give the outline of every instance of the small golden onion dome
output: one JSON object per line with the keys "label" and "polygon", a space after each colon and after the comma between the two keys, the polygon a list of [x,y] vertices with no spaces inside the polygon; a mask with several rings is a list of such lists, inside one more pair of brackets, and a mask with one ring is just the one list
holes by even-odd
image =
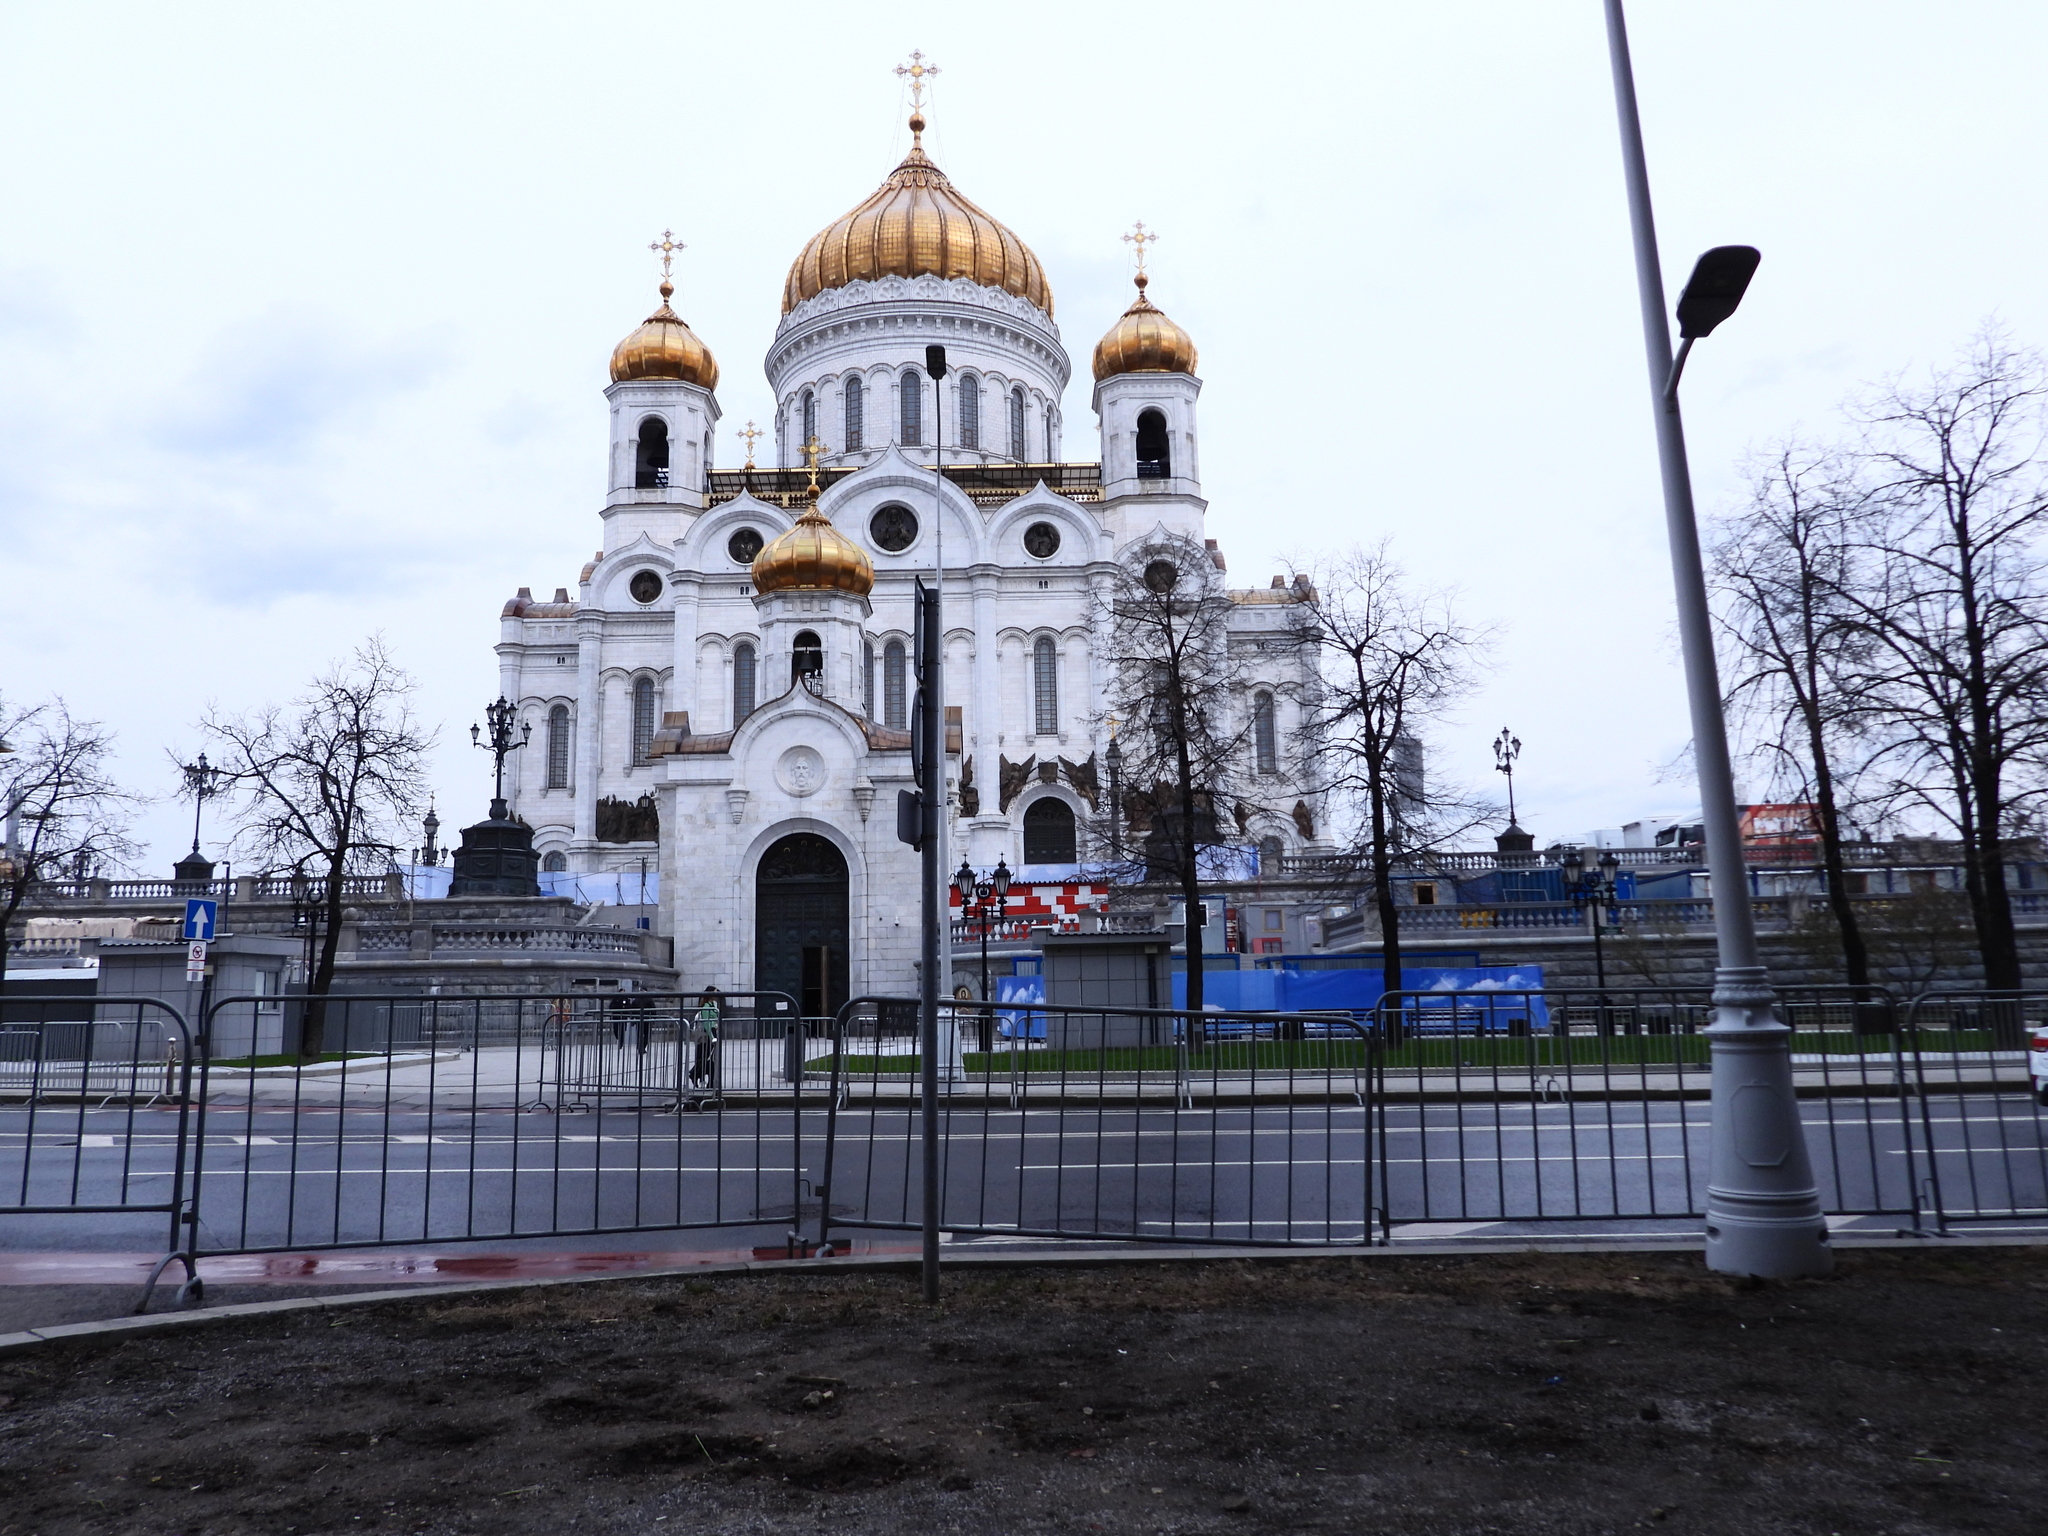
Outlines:
{"label": "small golden onion dome", "polygon": [[1139,296],[1096,345],[1093,355],[1093,374],[1097,382],[1116,375],[1139,372],[1196,373],[1198,353],[1190,335],[1146,298],[1147,275],[1141,272],[1135,276]]}
{"label": "small golden onion dome", "polygon": [[755,558],[751,566],[753,583],[759,593],[793,590],[838,590],[865,597],[874,585],[874,569],[867,554],[843,536],[814,505],[800,516],[794,526],[772,541]]}
{"label": "small golden onion dome", "polygon": [[959,193],[921,149],[922,115],[912,115],[914,142],[910,153],[872,196],[808,241],[788,272],[782,306],[784,314],[822,291],[887,276],[961,278],[1022,297],[1051,316],[1054,301],[1040,261],[1016,234]]}
{"label": "small golden onion dome", "polygon": [[615,348],[609,368],[614,383],[638,380],[677,380],[715,391],[720,373],[712,353],[667,303],[675,288],[666,278],[659,286],[663,304]]}

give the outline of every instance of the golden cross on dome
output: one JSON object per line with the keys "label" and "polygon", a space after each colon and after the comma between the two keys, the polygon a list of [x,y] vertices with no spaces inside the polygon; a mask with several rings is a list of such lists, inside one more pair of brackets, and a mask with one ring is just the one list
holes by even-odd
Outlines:
{"label": "golden cross on dome", "polygon": [[685,243],[674,241],[672,230],[664,230],[660,240],[650,244],[649,249],[661,255],[663,281],[668,282],[671,278],[671,266],[674,252],[686,249]]}
{"label": "golden cross on dome", "polygon": [[757,429],[754,422],[750,419],[744,428],[737,431],[736,436],[744,441],[746,456],[744,467],[750,470],[754,468],[754,445],[759,438],[765,435]]}
{"label": "golden cross on dome", "polygon": [[1156,232],[1148,231],[1141,221],[1136,221],[1132,232],[1120,236],[1123,241],[1133,245],[1136,255],[1137,269],[1140,274],[1145,273],[1146,247],[1160,238]]}
{"label": "golden cross on dome", "polygon": [[910,82],[913,111],[921,110],[926,78],[937,74],[941,70],[934,64],[926,64],[921,51],[913,50],[910,56],[911,62],[906,66],[897,66],[894,72],[900,77],[907,77]]}
{"label": "golden cross on dome", "polygon": [[819,488],[817,478],[819,470],[818,459],[825,446],[814,434],[801,448],[806,459],[810,480],[808,489],[814,505],[819,495]]}

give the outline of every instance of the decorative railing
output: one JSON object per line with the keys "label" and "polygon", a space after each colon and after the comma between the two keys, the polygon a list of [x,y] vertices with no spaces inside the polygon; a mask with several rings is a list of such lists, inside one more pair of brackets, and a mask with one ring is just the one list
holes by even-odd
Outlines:
{"label": "decorative railing", "polygon": [[629,930],[571,927],[494,927],[433,929],[433,949],[435,953],[468,952],[589,953],[638,955],[642,945],[636,932]]}
{"label": "decorative railing", "polygon": [[[943,474],[980,506],[1002,505],[1043,482],[1053,492],[1076,502],[1101,499],[1101,465],[1094,463],[1036,464],[946,465]],[[811,472],[806,468],[757,468],[713,471],[710,476],[709,501],[716,506],[746,493],[772,505],[793,509],[810,503]],[[820,467],[816,480],[823,490],[856,471],[854,466]],[[923,450],[912,448],[913,456]]]}
{"label": "decorative railing", "polygon": [[[282,900],[322,901],[328,885],[324,878],[267,875],[192,881],[169,879],[114,880],[110,879],[61,880],[36,883],[31,889],[31,901],[181,901],[189,897],[211,898],[219,901]],[[394,900],[404,898],[404,874],[385,874],[345,876],[342,889],[344,897],[368,900]]]}

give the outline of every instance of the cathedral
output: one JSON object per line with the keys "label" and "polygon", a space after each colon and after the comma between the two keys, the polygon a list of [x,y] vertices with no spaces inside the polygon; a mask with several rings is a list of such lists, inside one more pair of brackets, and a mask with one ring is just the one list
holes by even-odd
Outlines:
{"label": "cathedral", "polygon": [[[1166,536],[1205,542],[1222,585],[1224,557],[1203,535],[1194,341],[1147,298],[1140,225],[1136,298],[1093,347],[1093,404],[1099,448],[1091,462],[1064,458],[1061,402],[1071,372],[1046,271],[1024,240],[961,193],[924,151],[919,107],[908,155],[870,196],[812,237],[790,266],[765,371],[775,400],[773,467],[756,467],[751,422],[741,468],[717,468],[719,364],[672,306],[665,235],[660,306],[612,351],[603,543],[570,589],[538,602],[525,587],[501,612],[500,688],[533,734],[508,766],[508,796],[549,871],[660,870],[660,930],[672,937],[681,986],[789,991],[813,1014],[857,993],[912,994],[917,983],[919,855],[895,837],[896,792],[909,787],[913,584],[938,580],[944,601],[948,861],[1014,870],[1011,911],[1056,924],[1107,900],[1090,835],[1107,809],[1104,753],[1111,739],[1098,632],[1108,574]],[[1252,653],[1253,771],[1285,778],[1299,654],[1274,646],[1267,688],[1258,685],[1259,636],[1286,624],[1294,590],[1276,576],[1271,587],[1231,591],[1230,646]],[[1256,813],[1239,838],[1267,859],[1315,846],[1316,796],[1279,781],[1263,800],[1295,811]],[[945,346],[947,373],[935,382],[923,368],[930,343]]]}

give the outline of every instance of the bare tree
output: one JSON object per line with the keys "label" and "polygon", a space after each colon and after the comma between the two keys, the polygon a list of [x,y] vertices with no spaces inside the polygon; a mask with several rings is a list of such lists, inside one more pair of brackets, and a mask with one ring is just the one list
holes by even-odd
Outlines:
{"label": "bare tree", "polygon": [[1792,786],[1786,797],[1816,806],[1827,897],[1847,982],[1859,988],[1871,981],[1869,949],[1851,898],[1843,851],[1843,769],[1858,763],[1870,737],[1868,670],[1871,647],[1853,598],[1868,560],[1856,537],[1862,501],[1849,464],[1827,451],[1786,444],[1753,468],[1749,505],[1719,526],[1711,556],[1719,620],[1731,664],[1725,673],[1729,705],[1745,727],[1750,749],[1774,780]]}
{"label": "bare tree", "polygon": [[1400,989],[1403,963],[1393,872],[1402,859],[1464,834],[1480,820],[1476,803],[1430,787],[1411,771],[1413,749],[1471,687],[1493,637],[1457,617],[1448,593],[1412,590],[1384,542],[1312,568],[1297,615],[1300,640],[1320,650],[1320,691],[1305,709],[1305,749],[1332,797],[1350,807],[1349,841],[1369,888],[1382,933],[1385,984],[1389,992]]}
{"label": "bare tree", "polygon": [[200,729],[219,746],[224,788],[236,797],[236,844],[263,867],[323,878],[324,931],[308,983],[309,1002],[303,1013],[299,1052],[310,1057],[324,1050],[325,997],[332,989],[346,875],[385,866],[396,826],[414,816],[425,793],[425,756],[434,739],[412,713],[413,680],[389,658],[379,637],[371,637],[347,663],[333,665],[287,708],[269,706],[243,717],[210,710]]}
{"label": "bare tree", "polygon": [[98,723],[75,719],[60,698],[43,705],[15,709],[0,701],[0,822],[5,826],[5,856],[0,868],[0,891],[6,899],[0,910],[0,982],[4,982],[6,967],[5,935],[18,910],[37,885],[61,878],[84,878],[135,854],[127,831],[137,800],[114,783],[108,771],[114,736]]}
{"label": "bare tree", "polygon": [[1130,831],[1145,833],[1141,849],[1125,848],[1134,865],[1141,862],[1146,879],[1166,879],[1179,888],[1186,908],[1187,1008],[1203,1009],[1202,849],[1225,841],[1217,822],[1218,806],[1243,798],[1244,763],[1254,722],[1242,696],[1248,680],[1240,657],[1232,653],[1226,628],[1234,608],[1215,560],[1204,546],[1181,535],[1163,535],[1134,548],[1112,573],[1095,619],[1107,675],[1103,713],[1122,722],[1118,737],[1124,790],[1122,811],[1130,813]]}
{"label": "bare tree", "polygon": [[2006,877],[2009,841],[2026,823],[2043,788],[2039,767],[2048,751],[2048,582],[2040,542],[2048,523],[2048,463],[2043,457],[2048,378],[2040,358],[1987,327],[1960,362],[1917,389],[1894,382],[1864,408],[1865,442],[1860,455],[1867,486],[1860,556],[1870,569],[1843,592],[1873,650],[1867,687],[1890,721],[1891,735],[1881,754],[1897,801],[1924,808],[1951,826],[1961,843],[1966,889],[1988,988],[2015,989],[2023,983]]}

